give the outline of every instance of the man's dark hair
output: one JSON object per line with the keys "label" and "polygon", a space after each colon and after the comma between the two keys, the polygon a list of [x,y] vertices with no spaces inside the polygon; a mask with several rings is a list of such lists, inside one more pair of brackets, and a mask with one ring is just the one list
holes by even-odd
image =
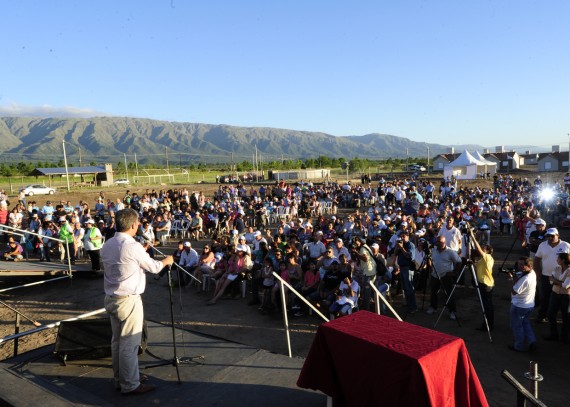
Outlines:
{"label": "man's dark hair", "polygon": [[116,228],[118,232],[125,232],[130,229],[133,224],[138,220],[138,213],[133,209],[129,208],[125,208],[125,209],[118,211],[115,216]]}

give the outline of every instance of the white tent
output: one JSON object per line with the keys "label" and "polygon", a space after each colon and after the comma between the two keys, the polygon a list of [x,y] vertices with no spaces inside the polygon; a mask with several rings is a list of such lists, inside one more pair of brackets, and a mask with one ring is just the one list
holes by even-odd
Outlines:
{"label": "white tent", "polygon": [[465,149],[458,158],[444,167],[444,178],[453,177],[459,180],[477,179],[478,172],[490,165],[474,157]]}
{"label": "white tent", "polygon": [[485,163],[485,167],[483,168],[478,168],[478,172],[484,174],[489,173],[493,176],[496,172],[497,163],[486,159],[477,151],[476,150],[473,154],[474,158]]}

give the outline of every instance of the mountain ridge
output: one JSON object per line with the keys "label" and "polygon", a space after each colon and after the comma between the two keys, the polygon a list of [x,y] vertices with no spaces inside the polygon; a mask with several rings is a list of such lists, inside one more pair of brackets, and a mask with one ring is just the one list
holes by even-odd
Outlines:
{"label": "mountain ridge", "polygon": [[[397,136],[378,133],[372,133],[360,136],[335,136],[324,133],[263,127],[242,127],[223,124],[218,125],[186,122],[174,122],[126,117],[101,117],[88,118],[56,118],[0,117],[0,152],[6,159],[51,160],[58,161],[62,155],[62,144],[65,140],[66,152],[70,157],[81,153],[85,161],[101,162],[137,153],[139,163],[161,161],[168,153],[203,162],[223,162],[249,160],[257,153],[266,161],[286,159],[302,159],[326,156],[333,158],[343,157],[347,159],[357,158],[379,159],[417,157],[427,157],[429,147],[430,158],[449,151],[450,146],[415,141]],[[456,153],[465,149],[482,151],[483,147],[475,144],[454,145]]]}

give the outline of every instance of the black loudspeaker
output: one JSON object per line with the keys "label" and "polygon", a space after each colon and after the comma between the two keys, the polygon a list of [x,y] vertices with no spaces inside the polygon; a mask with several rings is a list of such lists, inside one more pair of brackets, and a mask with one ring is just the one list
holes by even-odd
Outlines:
{"label": "black loudspeaker", "polygon": [[[105,358],[111,356],[111,347],[112,331],[109,317],[101,318],[72,321],[63,321],[59,327],[54,352],[55,355],[61,357],[64,363],[68,359],[94,359]],[[139,355],[143,353],[147,347],[148,332],[146,320],[143,323],[143,328],[141,344],[139,350]]]}
{"label": "black loudspeaker", "polygon": [[55,347],[54,354],[62,358],[63,361],[73,358],[80,359],[93,359],[109,357],[111,354],[111,344],[112,332],[109,318],[98,318],[96,319],[91,319],[72,321],[63,321],[59,327]]}

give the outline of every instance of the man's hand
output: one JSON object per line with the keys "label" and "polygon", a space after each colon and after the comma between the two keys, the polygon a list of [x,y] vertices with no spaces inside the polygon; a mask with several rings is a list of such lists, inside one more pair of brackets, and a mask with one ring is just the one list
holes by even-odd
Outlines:
{"label": "man's hand", "polygon": [[171,256],[167,256],[162,260],[164,265],[169,266],[174,264],[174,257],[170,255]]}

